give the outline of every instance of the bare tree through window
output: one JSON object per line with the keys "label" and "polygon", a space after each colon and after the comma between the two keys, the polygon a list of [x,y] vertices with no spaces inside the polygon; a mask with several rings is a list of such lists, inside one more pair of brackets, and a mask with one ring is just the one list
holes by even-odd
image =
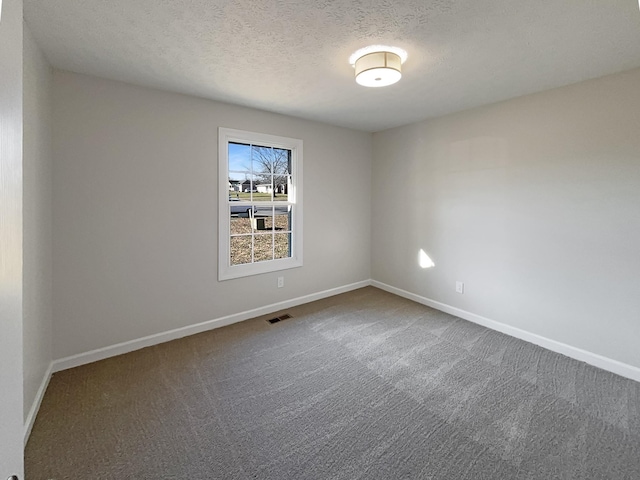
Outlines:
{"label": "bare tree through window", "polygon": [[279,194],[288,194],[289,175],[291,171],[291,150],[259,146],[252,146],[252,158],[254,173],[258,178],[261,183],[271,186],[271,190],[274,198]]}

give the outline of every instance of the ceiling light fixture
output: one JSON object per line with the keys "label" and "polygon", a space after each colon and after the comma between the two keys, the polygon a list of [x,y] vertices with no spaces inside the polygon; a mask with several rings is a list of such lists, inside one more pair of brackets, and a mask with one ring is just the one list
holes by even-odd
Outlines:
{"label": "ceiling light fixture", "polygon": [[401,66],[407,58],[407,52],[400,48],[377,45],[373,45],[356,51],[349,59],[350,64],[355,68],[355,78],[357,83],[363,86],[372,87],[381,87],[390,85],[396,83],[402,77]]}

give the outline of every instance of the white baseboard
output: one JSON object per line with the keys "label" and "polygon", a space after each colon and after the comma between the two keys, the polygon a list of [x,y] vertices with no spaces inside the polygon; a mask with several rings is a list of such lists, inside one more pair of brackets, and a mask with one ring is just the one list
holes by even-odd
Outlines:
{"label": "white baseboard", "polygon": [[53,362],[51,362],[48,367],[44,375],[37,393],[27,417],[25,421],[23,441],[25,448],[33,427],[36,417],[41,405],[45,393],[53,372]]}
{"label": "white baseboard", "polygon": [[560,342],[514,327],[475,314],[398,288],[388,285],[378,281],[372,280],[371,285],[386,291],[469,321],[542,347],[549,350],[630,379],[640,382],[640,368]]}
{"label": "white baseboard", "polygon": [[636,381],[640,382],[640,368],[548,338],[436,301],[374,280],[365,280],[359,282],[323,291],[208,321],[148,336],[56,360],[52,363],[28,417],[27,430],[30,431],[51,373],[75,367],[176,339],[221,327],[314,301],[343,293],[371,285],[386,291],[469,321],[522,340]]}
{"label": "white baseboard", "polygon": [[133,351],[217,328],[275,312],[368,286],[371,284],[370,279],[359,282],[272,304],[262,307],[191,325],[128,341],[59,359],[53,361],[53,372],[61,371]]}
{"label": "white baseboard", "polygon": [[531,343],[636,381],[640,381],[640,369],[630,365],[516,328],[428,298],[373,280],[362,281],[250,310],[208,321],[152,335],[56,360],[52,362],[44,376],[36,397],[25,422],[24,444],[26,445],[48,384],[53,373],[173,340],[257,317],[361,288],[371,285],[391,293],[508,335]]}

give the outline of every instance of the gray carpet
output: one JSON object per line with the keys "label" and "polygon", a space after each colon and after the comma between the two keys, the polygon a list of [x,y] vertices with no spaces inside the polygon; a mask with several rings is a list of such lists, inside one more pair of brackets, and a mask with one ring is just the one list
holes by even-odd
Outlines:
{"label": "gray carpet", "polygon": [[26,450],[27,479],[278,479],[640,479],[640,384],[370,287],[288,310],[295,318],[272,325],[256,319],[55,374],[49,386]]}

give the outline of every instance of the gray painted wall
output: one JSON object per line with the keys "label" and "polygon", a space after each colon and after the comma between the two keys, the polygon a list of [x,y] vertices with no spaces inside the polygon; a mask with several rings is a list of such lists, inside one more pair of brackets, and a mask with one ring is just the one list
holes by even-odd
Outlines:
{"label": "gray painted wall", "polygon": [[[166,92],[66,72],[54,71],[53,90],[53,195],[54,359],[63,357],[337,287],[370,278],[371,200],[371,134]],[[217,128],[221,126],[304,139],[304,266],[297,269],[222,282],[217,281]],[[284,274],[286,287],[278,290],[275,278]]]}
{"label": "gray painted wall", "polygon": [[[640,367],[640,254],[640,114],[640,70],[636,70],[374,134],[373,161],[373,211],[372,276],[383,283],[585,350]],[[433,269],[422,270],[417,263],[419,249],[424,249],[436,263]],[[456,280],[466,282],[464,295],[454,293]]]}
{"label": "gray painted wall", "polygon": [[23,285],[24,399],[24,413],[25,421],[52,360],[52,344],[51,233],[52,171],[51,148],[51,84],[52,72],[25,24],[23,30],[23,117]]}

